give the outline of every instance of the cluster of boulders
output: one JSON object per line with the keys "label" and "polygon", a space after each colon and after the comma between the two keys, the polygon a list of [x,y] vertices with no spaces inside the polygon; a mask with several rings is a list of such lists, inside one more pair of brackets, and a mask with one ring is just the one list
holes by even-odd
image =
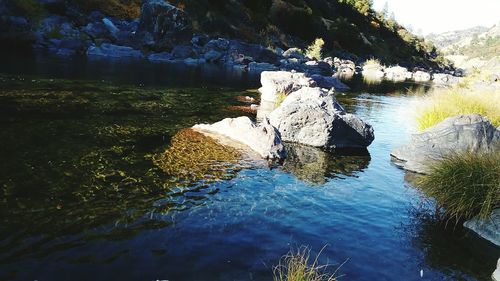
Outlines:
{"label": "cluster of boulders", "polygon": [[399,82],[411,81],[418,82],[432,82],[439,85],[449,85],[458,84],[460,77],[447,73],[432,73],[429,71],[422,69],[416,69],[411,71],[404,67],[400,66],[395,66],[385,67],[376,63],[369,64],[365,64],[362,68],[361,74],[365,80],[374,81],[379,81],[386,80],[398,83]]}
{"label": "cluster of boulders", "polygon": [[[282,141],[326,149],[341,149],[345,148],[358,149],[366,149],[374,139],[374,132],[372,126],[366,123],[355,115],[347,113],[334,97],[333,86],[325,88],[318,87],[315,80],[303,73],[281,71],[265,72],[261,74],[262,87],[260,90],[262,94],[261,106],[264,113],[259,114],[262,120],[262,124],[258,125],[254,123],[247,117],[229,118],[211,125],[205,124],[192,127],[202,132],[214,133],[228,137],[244,144],[265,158],[272,159],[283,159],[285,155]],[[266,103],[274,103],[271,109],[265,106]],[[278,104],[278,96],[282,96],[282,101]]]}

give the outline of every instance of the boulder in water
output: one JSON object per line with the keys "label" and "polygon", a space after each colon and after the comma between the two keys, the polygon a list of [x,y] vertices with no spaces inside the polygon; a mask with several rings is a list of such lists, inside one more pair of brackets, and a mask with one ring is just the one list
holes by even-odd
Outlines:
{"label": "boulder in water", "polygon": [[303,87],[312,87],[316,86],[316,82],[312,79],[301,73],[282,71],[265,71],[261,73],[261,82],[262,86],[259,90],[261,93],[261,100],[271,102],[275,102],[279,94],[283,94],[287,95],[293,92],[298,90]]}

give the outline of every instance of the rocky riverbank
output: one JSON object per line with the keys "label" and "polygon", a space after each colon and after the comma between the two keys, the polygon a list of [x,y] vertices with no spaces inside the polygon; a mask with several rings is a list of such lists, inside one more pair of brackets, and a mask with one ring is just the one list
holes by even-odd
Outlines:
{"label": "rocky riverbank", "polygon": [[[198,34],[193,31],[193,25],[186,12],[162,0],[149,0],[142,3],[140,18],[128,20],[109,17],[98,11],[86,13],[62,1],[42,1],[49,11],[55,11],[35,20],[31,20],[15,11],[12,4],[5,2],[0,4],[1,18],[0,38],[11,44],[23,45],[38,51],[47,52],[61,56],[85,56],[91,59],[127,59],[146,60],[157,63],[181,63],[191,65],[212,64],[257,74],[266,71],[280,70],[301,72],[311,77],[320,85],[338,83],[330,77],[348,80],[358,75],[399,82],[409,81],[424,82],[433,81],[438,84],[453,84],[459,82],[454,72],[441,74],[438,70],[416,68],[411,69],[398,66],[388,67],[362,67],[364,62],[335,57],[327,57],[323,59],[314,59],[305,55],[305,52],[298,48],[285,50],[244,42],[240,40],[221,38],[212,38],[205,34]],[[346,86],[336,87],[337,91],[347,90]]]}

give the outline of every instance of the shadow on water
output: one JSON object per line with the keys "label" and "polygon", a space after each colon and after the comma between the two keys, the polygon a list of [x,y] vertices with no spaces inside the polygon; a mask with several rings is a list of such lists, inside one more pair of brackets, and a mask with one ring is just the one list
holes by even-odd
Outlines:
{"label": "shadow on water", "polygon": [[[500,249],[489,242],[479,237],[475,234],[463,227],[463,221],[456,222],[455,220],[451,220],[444,215],[442,210],[437,209],[435,201],[429,198],[423,197],[420,204],[409,209],[409,216],[410,220],[402,226],[402,231],[411,238],[412,245],[422,251],[427,266],[446,272],[448,276],[454,280],[470,280],[470,276],[474,276],[480,280],[490,280],[491,274],[496,267],[496,261],[500,254]],[[416,188],[416,184],[420,175],[409,172],[406,172],[405,179],[412,188]]]}
{"label": "shadow on water", "polygon": [[309,183],[318,184],[325,184],[329,179],[355,176],[357,172],[361,172],[369,165],[370,159],[369,151],[345,151],[329,152],[318,148],[305,146],[304,145],[287,143],[285,146],[287,153],[287,158],[284,162],[282,169],[293,174],[299,179]]}

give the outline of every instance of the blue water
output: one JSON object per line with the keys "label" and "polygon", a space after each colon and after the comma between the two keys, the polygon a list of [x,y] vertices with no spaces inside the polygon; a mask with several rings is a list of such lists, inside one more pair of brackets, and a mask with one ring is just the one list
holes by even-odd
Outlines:
{"label": "blue water", "polygon": [[[143,181],[149,192],[138,196],[136,192],[119,190],[111,195],[98,195],[82,202],[46,187],[70,211],[60,214],[40,189],[52,184],[73,189],[86,188],[88,175],[71,175],[71,182],[59,182],[59,175],[53,171],[52,179],[43,178],[30,181],[31,173],[20,177],[10,170],[2,176],[2,195],[17,194],[3,200],[1,220],[0,235],[0,280],[272,280],[273,267],[287,251],[303,246],[310,247],[314,256],[322,249],[320,263],[330,263],[332,271],[342,264],[337,274],[344,276],[340,280],[487,280],[494,268],[498,251],[465,232],[460,225],[445,228],[443,223],[434,219],[434,203],[406,181],[412,177],[391,163],[390,150],[407,142],[412,126],[408,114],[415,98],[402,89],[389,92],[353,93],[337,97],[349,110],[374,126],[376,138],[369,148],[369,156],[343,156],[312,149],[297,147],[297,151],[316,155],[313,162],[298,157],[291,162],[269,167],[260,165],[242,170],[225,180],[183,186],[179,183],[153,194],[162,181]],[[185,99],[177,100],[175,95],[180,93],[195,98],[205,93],[216,99],[219,91],[224,104],[229,104],[229,98],[244,90],[193,90],[169,88],[172,93],[171,104],[180,116],[164,119],[150,112],[135,116],[107,112],[78,120],[78,128],[68,130],[63,124],[57,132],[38,132],[37,137],[54,133],[46,138],[63,148],[72,148],[79,151],[109,145],[106,141],[119,142],[98,137],[94,141],[82,127],[99,119],[106,125],[134,117],[146,125],[149,121],[159,122],[169,130],[164,136],[140,134],[124,147],[133,151],[138,160],[121,165],[121,158],[103,165],[120,165],[126,173],[142,173],[155,167],[145,155],[168,149],[168,140],[178,129],[199,121],[211,121],[231,113],[215,108],[212,115],[205,116],[202,109],[212,103],[201,98],[191,111],[186,108]],[[22,130],[16,131],[15,127],[67,120],[68,117],[34,114],[23,115],[21,108],[12,119],[5,119],[1,124],[8,133],[23,140],[6,159],[14,164],[15,159],[31,159],[33,168],[45,171],[52,164],[40,159],[32,160],[29,155],[36,154],[34,140],[24,140],[31,133]],[[153,90],[132,85],[146,100]],[[55,170],[67,168],[67,162],[74,166],[73,159],[68,159]],[[57,144],[57,134],[77,136],[69,139],[64,138]],[[44,155],[54,153],[54,159],[62,156],[51,149]],[[190,80],[190,86],[206,87],[203,81],[200,86]],[[51,74],[30,73],[40,78]],[[4,148],[14,143],[4,142]],[[112,184],[104,182],[105,189]]]}

